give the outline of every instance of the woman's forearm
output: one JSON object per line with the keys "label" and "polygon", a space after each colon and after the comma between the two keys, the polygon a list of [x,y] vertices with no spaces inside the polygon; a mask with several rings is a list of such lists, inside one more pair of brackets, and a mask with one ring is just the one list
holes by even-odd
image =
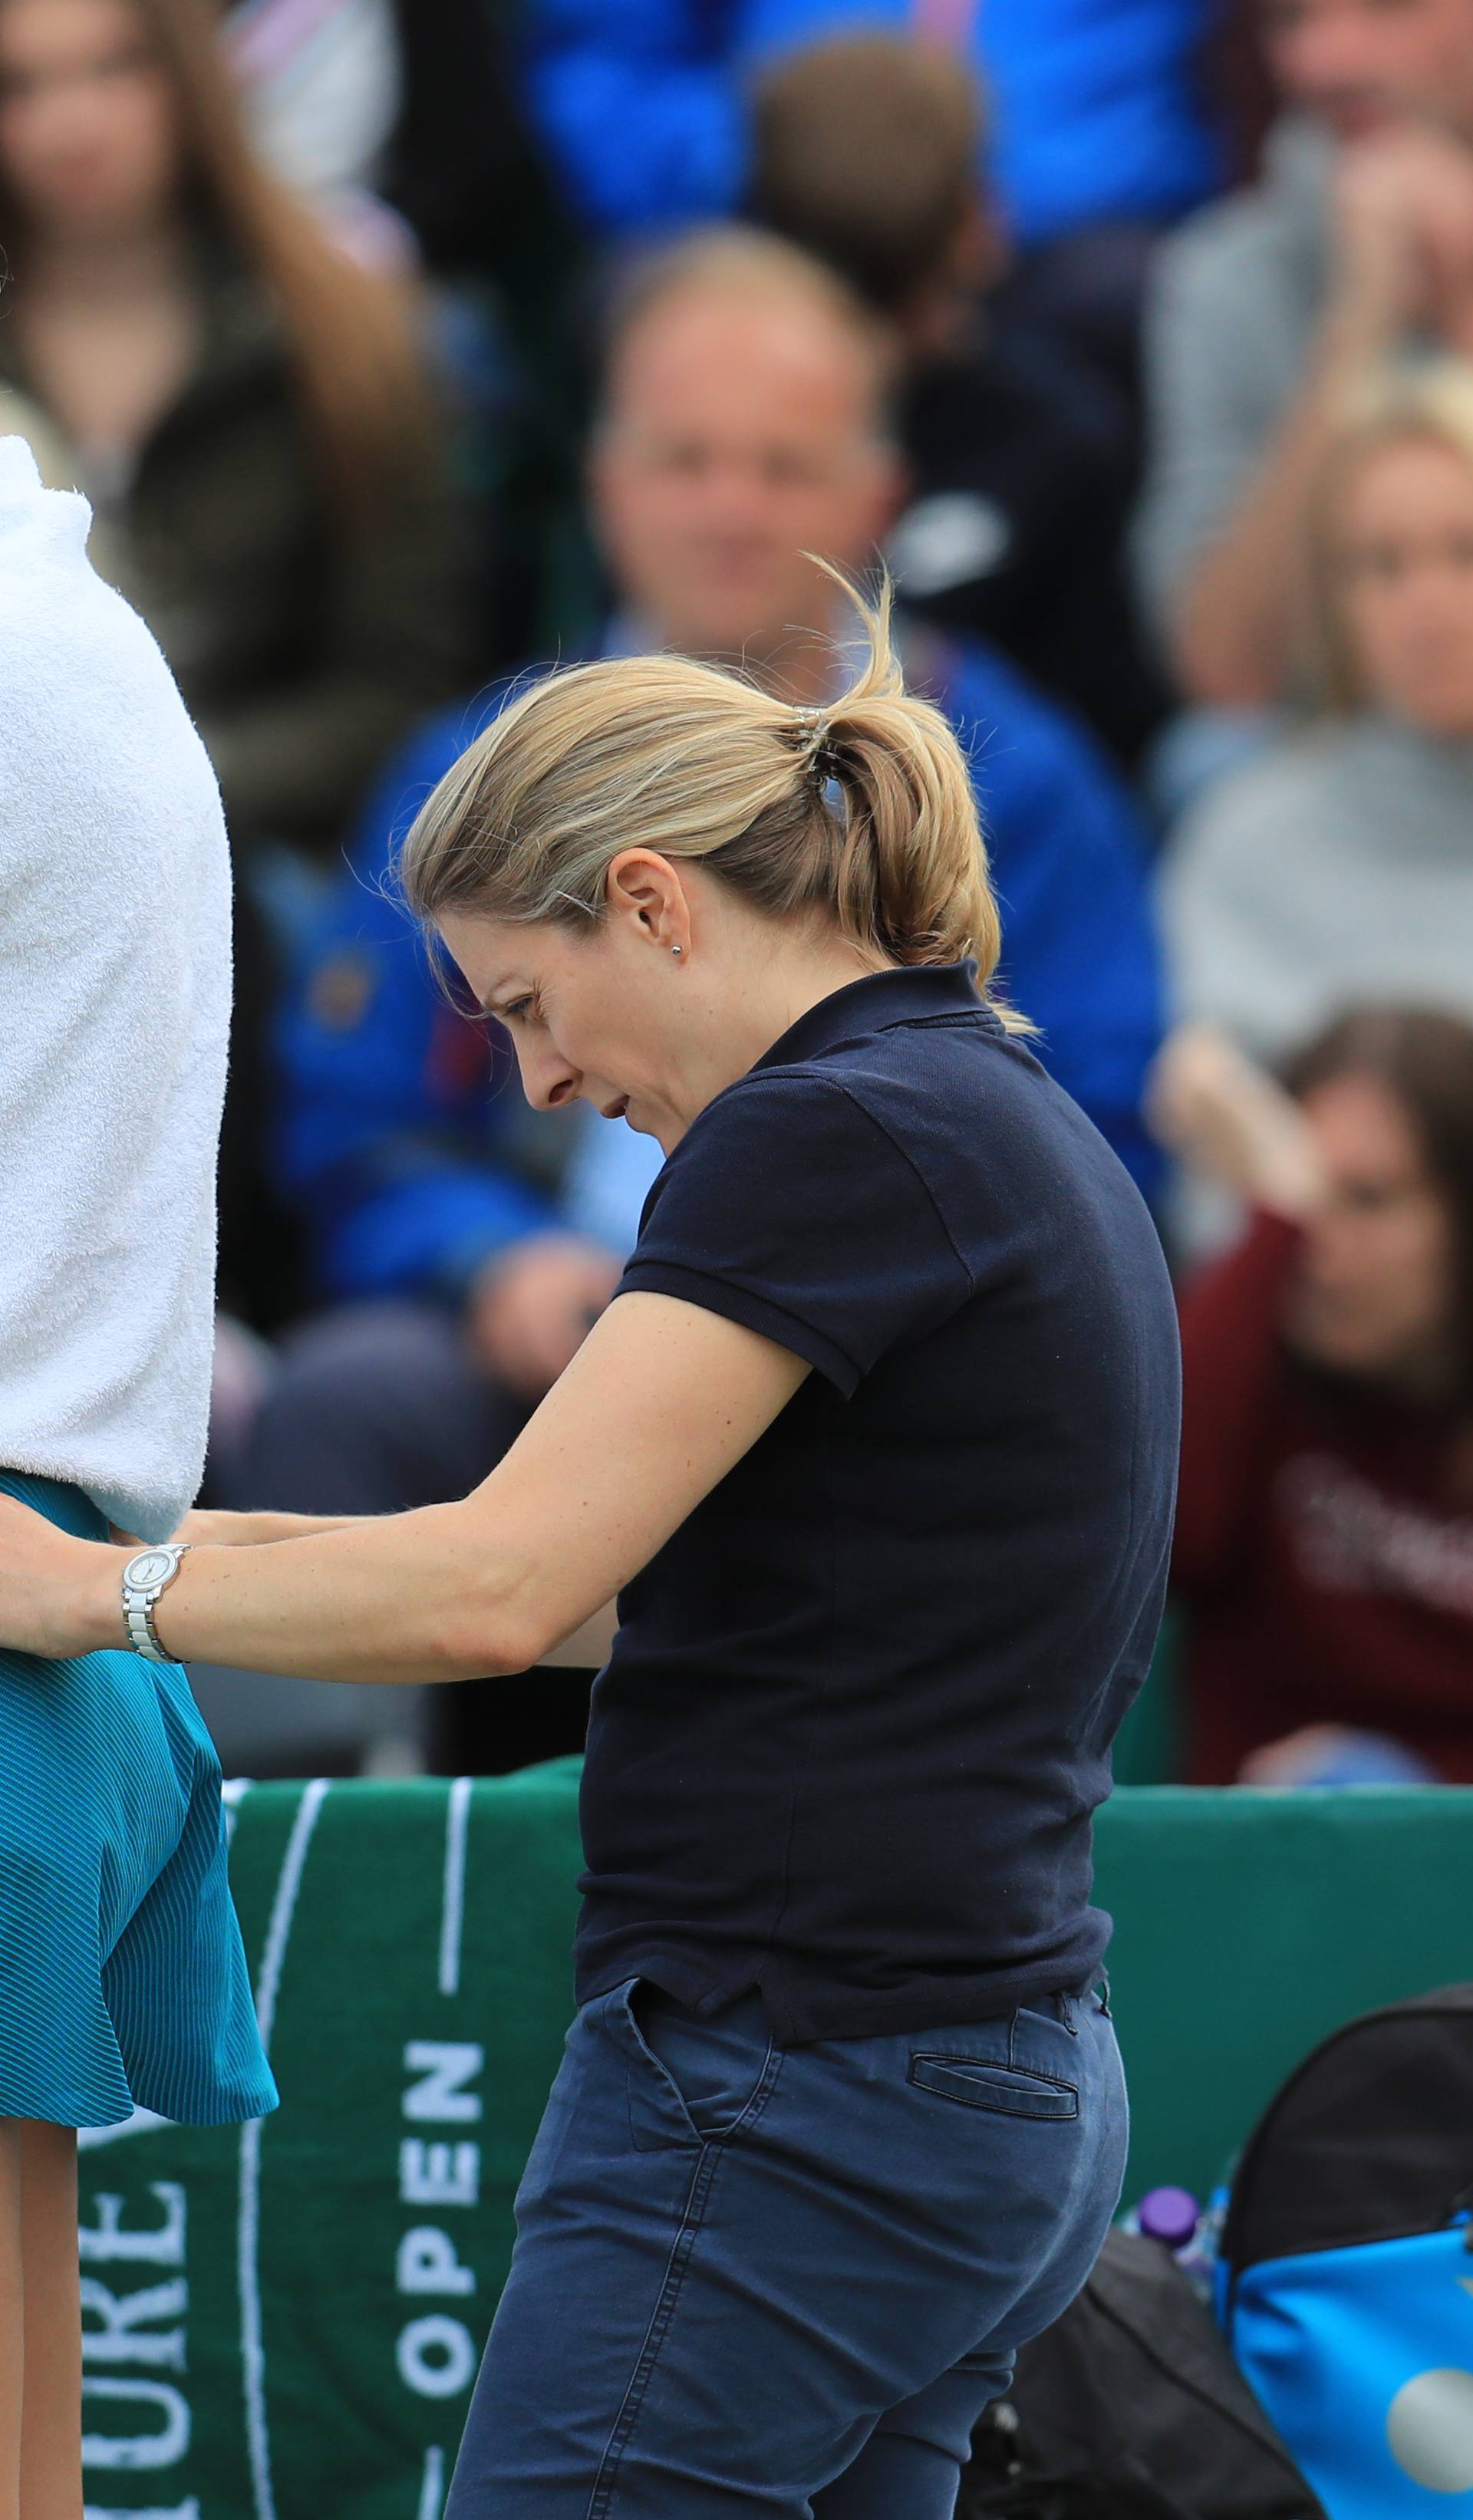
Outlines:
{"label": "woman's forearm", "polygon": [[[619,1594],[775,1419],[810,1372],[808,1363],[763,1335],[676,1297],[639,1292],[611,1305],[500,1464],[466,1501],[243,1547],[195,1542],[154,1609],[160,1646],[177,1659],[347,1682],[417,1683],[512,1674],[531,1667]],[[15,1499],[0,1497],[0,1642],[55,1659],[124,1644],[120,1579],[128,1561],[115,1546],[74,1539]]]}
{"label": "woman's forearm", "polygon": [[1352,309],[1329,320],[1307,376],[1246,493],[1224,528],[1198,559],[1182,591],[1173,645],[1176,674],[1188,699],[1203,706],[1257,707],[1281,699],[1290,668],[1293,625],[1309,557],[1305,523],[1313,489],[1345,394],[1370,368],[1386,344],[1377,317]]}
{"label": "woman's forearm", "polygon": [[322,1536],[377,1517],[355,1516],[321,1516],[264,1511],[239,1512],[194,1509],[173,1536],[193,1548],[263,1546],[289,1540]]}
{"label": "woman's forearm", "polygon": [[[358,1527],[368,1516],[324,1517],[263,1512],[220,1512],[204,1509],[190,1514],[176,1536],[193,1547],[258,1547]],[[540,1658],[542,1664],[558,1668],[598,1668],[607,1660],[617,1624],[616,1604],[611,1600],[563,1637],[557,1638]]]}
{"label": "woman's forearm", "polygon": [[[250,1546],[194,1545],[156,1609],[160,1645],[175,1659],[286,1672],[308,1678],[388,1684],[450,1681],[521,1670],[552,1641],[532,1634],[525,1576],[511,1552],[488,1549],[484,1520],[458,1503]],[[100,1547],[86,1576],[89,1646],[99,1648],[123,1643],[119,1552]]]}

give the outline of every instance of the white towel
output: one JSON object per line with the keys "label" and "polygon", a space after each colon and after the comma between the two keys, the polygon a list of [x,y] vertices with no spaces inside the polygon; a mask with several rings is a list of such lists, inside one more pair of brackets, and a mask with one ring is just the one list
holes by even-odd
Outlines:
{"label": "white towel", "polygon": [[203,1464],[212,1338],[216,1158],[230,1010],[230,882],[223,818],[214,775],[155,642],[132,610],[95,575],[84,554],[90,514],[81,497],[45,490],[22,439],[0,438],[0,1464],[78,1484],[112,1520],[151,1540],[166,1536],[193,1500]]}

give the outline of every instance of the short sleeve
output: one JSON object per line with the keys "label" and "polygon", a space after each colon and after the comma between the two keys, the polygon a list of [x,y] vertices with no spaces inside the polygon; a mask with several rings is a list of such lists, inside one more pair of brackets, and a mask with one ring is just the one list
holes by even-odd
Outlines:
{"label": "short sleeve", "polygon": [[776,1073],[742,1080],[702,1113],[673,1154],[649,1194],[638,1243],[617,1291],[667,1293],[747,1327],[803,1358],[847,1397],[890,1348],[919,1336],[951,1315],[973,1289],[931,1192],[906,1150],[843,1083],[808,1075]]}

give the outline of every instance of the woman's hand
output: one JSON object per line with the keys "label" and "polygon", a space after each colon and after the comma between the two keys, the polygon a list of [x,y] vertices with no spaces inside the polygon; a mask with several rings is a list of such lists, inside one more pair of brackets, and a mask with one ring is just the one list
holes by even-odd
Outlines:
{"label": "woman's hand", "polygon": [[0,1650],[13,1649],[56,1659],[125,1645],[120,1586],[122,1559],[112,1545],[75,1539],[14,1498],[0,1496]]}
{"label": "woman's hand", "polygon": [[1270,1074],[1245,1057],[1227,1033],[1208,1023],[1180,1025],[1159,1054],[1147,1087],[1146,1119],[1155,1137],[1174,1153],[1253,1204],[1301,1222],[1321,1202],[1324,1188],[1322,1168],[1311,1130],[1299,1105]]}

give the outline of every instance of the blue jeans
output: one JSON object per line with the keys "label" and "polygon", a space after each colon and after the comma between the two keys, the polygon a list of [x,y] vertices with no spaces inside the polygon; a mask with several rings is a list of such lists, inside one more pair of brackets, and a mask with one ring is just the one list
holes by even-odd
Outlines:
{"label": "blue jeans", "polygon": [[517,2244],[470,2409],[445,2520],[950,2520],[973,2422],[1008,2383],[1015,2350],[1064,2310],[1090,2272],[1120,2196],[1128,2130],[1124,2077],[1102,1998],[1059,1996],[963,2028],[774,2048],[755,1995],[701,2020],[641,1980],[586,2003],[576,2019],[517,2199]]}

